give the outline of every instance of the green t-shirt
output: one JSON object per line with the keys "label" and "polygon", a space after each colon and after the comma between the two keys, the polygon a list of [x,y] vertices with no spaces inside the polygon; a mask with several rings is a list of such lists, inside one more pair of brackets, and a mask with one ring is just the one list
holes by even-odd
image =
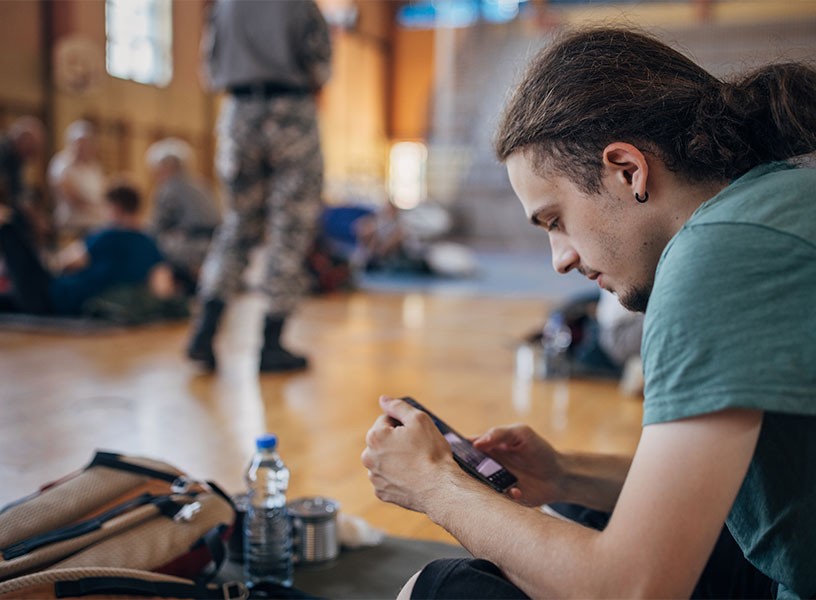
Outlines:
{"label": "green t-shirt", "polygon": [[645,318],[642,350],[645,378],[644,425],[676,420],[736,406],[766,411],[752,463],[726,522],[749,561],[779,584],[779,596],[816,596],[816,170],[777,163],[754,168],[700,207],[666,247],[661,258]]}

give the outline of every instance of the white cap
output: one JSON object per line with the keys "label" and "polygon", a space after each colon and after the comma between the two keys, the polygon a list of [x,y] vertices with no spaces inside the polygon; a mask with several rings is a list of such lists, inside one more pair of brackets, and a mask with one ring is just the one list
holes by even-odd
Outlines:
{"label": "white cap", "polygon": [[164,161],[170,158],[175,159],[185,166],[191,158],[193,153],[191,146],[185,141],[179,138],[169,137],[158,141],[151,145],[146,152],[146,160],[149,167],[154,168]]}
{"label": "white cap", "polygon": [[78,120],[73,122],[66,128],[65,135],[66,143],[70,144],[75,142],[78,140],[88,138],[94,136],[94,128],[93,124],[86,120]]}

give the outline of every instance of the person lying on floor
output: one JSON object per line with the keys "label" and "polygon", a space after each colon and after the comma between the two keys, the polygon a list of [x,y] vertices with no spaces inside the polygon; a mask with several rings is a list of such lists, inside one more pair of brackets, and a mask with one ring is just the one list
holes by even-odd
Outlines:
{"label": "person lying on floor", "polygon": [[0,252],[12,283],[12,295],[0,303],[3,309],[40,315],[72,316],[81,314],[86,302],[108,291],[121,286],[147,286],[153,295],[162,299],[171,298],[175,293],[171,269],[165,264],[154,241],[141,230],[139,212],[141,201],[139,191],[129,184],[120,182],[111,185],[105,192],[105,202],[109,215],[108,224],[86,238],[67,247],[57,256],[55,274],[45,266],[25,235],[13,221],[10,209],[0,206]]}

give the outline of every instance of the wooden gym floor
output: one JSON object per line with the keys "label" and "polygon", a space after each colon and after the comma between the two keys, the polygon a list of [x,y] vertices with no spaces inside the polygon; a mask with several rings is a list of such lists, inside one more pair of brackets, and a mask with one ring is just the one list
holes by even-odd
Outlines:
{"label": "wooden gym floor", "polygon": [[394,535],[445,541],[453,539],[423,516],[376,500],[360,462],[366,431],[379,413],[377,399],[380,394],[415,396],[464,434],[477,434],[494,424],[527,422],[560,448],[592,451],[633,452],[640,434],[641,400],[619,394],[614,382],[571,381],[566,384],[514,378],[515,349],[520,339],[542,324],[547,305],[536,300],[415,294],[355,292],[308,299],[292,320],[285,336],[289,346],[310,355],[313,368],[301,373],[256,376],[260,310],[259,300],[248,295],[231,306],[217,345],[223,367],[217,375],[200,374],[182,357],[188,324],[182,323],[79,336],[0,331],[0,506],[85,464],[97,448],[163,459],[199,478],[212,479],[231,493],[242,491],[242,475],[257,435],[267,430],[279,434],[281,453],[292,471],[289,498],[319,494],[339,500],[343,511],[360,517]]}

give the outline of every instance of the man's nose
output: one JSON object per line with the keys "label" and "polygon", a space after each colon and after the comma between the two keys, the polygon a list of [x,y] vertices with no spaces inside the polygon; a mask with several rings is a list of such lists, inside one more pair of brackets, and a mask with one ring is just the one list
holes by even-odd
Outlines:
{"label": "man's nose", "polygon": [[570,244],[560,236],[551,234],[549,239],[551,247],[553,268],[560,274],[565,274],[578,266],[580,258],[578,254]]}

